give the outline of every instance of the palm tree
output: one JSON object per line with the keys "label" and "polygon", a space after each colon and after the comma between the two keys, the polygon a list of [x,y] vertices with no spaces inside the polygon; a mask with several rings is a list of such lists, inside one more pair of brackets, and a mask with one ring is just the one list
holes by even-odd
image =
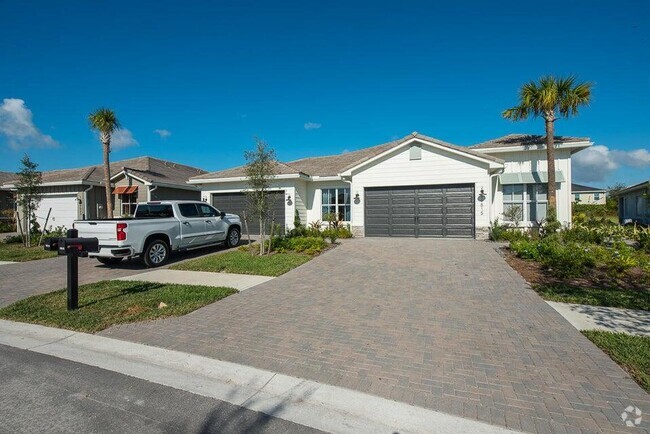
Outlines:
{"label": "palm tree", "polygon": [[576,77],[572,75],[565,78],[549,76],[542,77],[538,83],[532,81],[523,85],[519,92],[519,105],[503,111],[502,117],[515,121],[527,119],[531,116],[535,118],[543,117],[545,121],[548,174],[548,218],[556,219],[557,202],[556,197],[554,130],[554,121],[560,117],[565,119],[577,115],[579,107],[588,105],[590,101],[592,84],[588,82],[576,83]]}
{"label": "palm tree", "polygon": [[107,213],[107,218],[113,218],[113,205],[112,200],[110,164],[109,158],[111,138],[113,132],[120,128],[119,122],[115,114],[111,109],[101,108],[90,114],[88,118],[91,128],[99,132],[100,140],[103,146],[103,155],[104,177]]}

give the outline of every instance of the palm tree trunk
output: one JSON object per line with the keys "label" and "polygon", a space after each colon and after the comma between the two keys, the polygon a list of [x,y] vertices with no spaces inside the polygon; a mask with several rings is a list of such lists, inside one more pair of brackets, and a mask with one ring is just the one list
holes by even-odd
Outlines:
{"label": "palm tree trunk", "polygon": [[102,140],[103,146],[103,156],[104,172],[105,192],[106,198],[107,218],[112,219],[113,217],[113,210],[112,195],[110,165],[109,159],[110,147],[110,138]]}
{"label": "palm tree trunk", "polygon": [[545,118],[546,138],[547,158],[548,188],[548,213],[547,217],[553,219],[557,218],[556,182],[555,171],[555,160],[554,137],[554,122],[555,120],[553,115],[547,115]]}

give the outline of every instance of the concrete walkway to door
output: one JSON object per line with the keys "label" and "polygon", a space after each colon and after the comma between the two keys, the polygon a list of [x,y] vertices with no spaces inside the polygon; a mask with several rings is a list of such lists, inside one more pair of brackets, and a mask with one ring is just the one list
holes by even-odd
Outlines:
{"label": "concrete walkway to door", "polygon": [[[650,397],[620,368],[532,291],[520,276],[507,265],[490,243],[477,241],[418,239],[353,239],[289,273],[182,317],[114,327],[102,335],[188,352],[356,390],[455,415],[529,432],[626,432],[620,414],[631,404],[650,414]],[[648,430],[647,420],[635,432]]]}

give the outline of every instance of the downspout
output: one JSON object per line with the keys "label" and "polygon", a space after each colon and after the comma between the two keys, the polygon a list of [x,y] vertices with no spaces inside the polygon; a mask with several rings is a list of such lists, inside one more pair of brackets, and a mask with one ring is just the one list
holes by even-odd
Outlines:
{"label": "downspout", "polygon": [[86,220],[88,215],[88,192],[93,189],[94,185],[90,185],[86,190],[83,190],[84,211],[84,212],[82,220]]}
{"label": "downspout", "polygon": [[148,190],[147,191],[147,200],[148,202],[152,201],[151,197],[151,193],[157,189],[159,187],[156,185],[154,186],[149,186]]}

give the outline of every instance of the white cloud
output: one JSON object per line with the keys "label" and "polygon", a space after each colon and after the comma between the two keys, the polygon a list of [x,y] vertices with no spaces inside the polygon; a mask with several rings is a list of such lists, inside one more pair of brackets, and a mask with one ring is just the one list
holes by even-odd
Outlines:
{"label": "white cloud", "polygon": [[133,136],[129,129],[122,128],[117,130],[112,134],[111,143],[111,149],[118,150],[133,146],[137,146],[139,143]]}
{"label": "white cloud", "polygon": [[638,149],[629,151],[615,150],[611,150],[607,147],[602,145],[597,145],[576,153],[572,158],[572,167],[576,181],[591,182],[605,181],[612,173],[621,167],[629,167],[642,168],[650,165],[650,152],[646,149]]}
{"label": "white cloud", "polygon": [[33,123],[31,110],[26,107],[24,100],[13,98],[5,98],[0,106],[0,135],[7,137],[9,146],[14,149],[23,149],[31,147],[58,147],[59,143],[50,136],[42,133]]}
{"label": "white cloud", "polygon": [[323,126],[322,125],[321,123],[312,122],[308,122],[304,124],[305,131],[306,130],[319,129]]}
{"label": "white cloud", "polygon": [[170,135],[171,137],[171,132],[169,130],[165,129],[155,129],[153,132],[158,135],[163,139],[168,138]]}

